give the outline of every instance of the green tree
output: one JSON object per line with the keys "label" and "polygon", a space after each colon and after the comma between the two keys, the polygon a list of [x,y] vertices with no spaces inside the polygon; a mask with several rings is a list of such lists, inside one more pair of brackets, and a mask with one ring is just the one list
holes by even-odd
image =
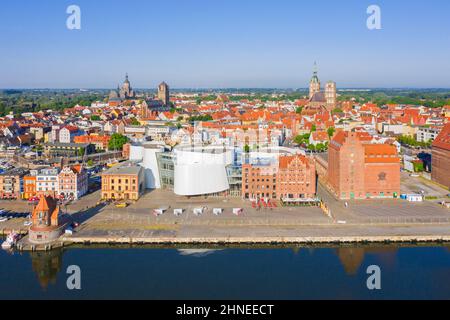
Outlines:
{"label": "green tree", "polygon": [[303,143],[303,139],[301,135],[297,135],[294,139],[294,141],[296,144],[300,144],[299,145]]}
{"label": "green tree", "polygon": [[424,166],[423,162],[413,162],[414,172],[423,172],[424,170]]}
{"label": "green tree", "polygon": [[99,115],[92,115],[91,117],[91,121],[100,121],[101,119]]}
{"label": "green tree", "polygon": [[335,128],[333,127],[331,127],[327,129],[327,133],[330,138],[333,137],[333,136],[335,132]]}
{"label": "green tree", "polygon": [[305,143],[307,144],[308,143],[310,138],[310,134],[308,132],[307,134],[299,135],[294,138],[294,142],[299,145]]}
{"label": "green tree", "polygon": [[78,150],[78,155],[79,157],[83,157],[85,155],[85,151],[86,151],[84,147],[80,148]]}
{"label": "green tree", "polygon": [[209,115],[204,115],[192,116],[189,118],[189,122],[203,121],[204,122],[211,121],[213,120],[212,116],[208,114]]}
{"label": "green tree", "polygon": [[244,152],[246,153],[250,153],[250,146],[246,144],[244,147]]}
{"label": "green tree", "polygon": [[303,107],[297,107],[296,109],[296,113],[299,114],[301,114],[303,110]]}
{"label": "green tree", "polygon": [[111,137],[108,146],[110,150],[122,150],[124,143],[125,145],[128,141],[128,138],[118,133],[114,133]]}
{"label": "green tree", "polygon": [[315,132],[317,129],[316,125],[314,123],[311,128],[311,132]]}
{"label": "green tree", "polygon": [[139,119],[133,118],[131,124],[134,126],[139,126],[140,124],[141,123],[137,120]]}

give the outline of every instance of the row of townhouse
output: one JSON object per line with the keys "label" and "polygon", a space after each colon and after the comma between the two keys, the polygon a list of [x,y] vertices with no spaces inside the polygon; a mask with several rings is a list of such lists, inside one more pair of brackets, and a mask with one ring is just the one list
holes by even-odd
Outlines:
{"label": "row of townhouse", "polygon": [[77,200],[88,192],[88,175],[86,170],[80,165],[69,167],[64,167],[61,171],[57,168],[48,168],[40,170],[33,170],[27,175],[23,176],[23,199],[29,199],[41,195],[56,197],[62,199]]}

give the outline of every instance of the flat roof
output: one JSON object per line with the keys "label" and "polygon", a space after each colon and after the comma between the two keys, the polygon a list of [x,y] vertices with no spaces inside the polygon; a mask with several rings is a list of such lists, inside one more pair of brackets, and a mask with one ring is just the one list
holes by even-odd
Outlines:
{"label": "flat roof", "polygon": [[139,175],[140,171],[143,170],[143,167],[132,162],[125,162],[123,163],[115,166],[111,168],[102,174],[103,175]]}

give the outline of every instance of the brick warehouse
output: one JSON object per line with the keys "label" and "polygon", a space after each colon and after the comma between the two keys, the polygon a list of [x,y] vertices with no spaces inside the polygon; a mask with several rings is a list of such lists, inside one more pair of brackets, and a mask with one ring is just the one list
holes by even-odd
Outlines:
{"label": "brick warehouse", "polygon": [[400,159],[395,146],[386,144],[371,144],[369,139],[363,133],[357,132],[342,132],[337,133],[330,144],[328,158],[328,184],[338,198],[343,199],[395,198],[399,196],[400,190]]}
{"label": "brick warehouse", "polygon": [[312,160],[302,155],[295,155],[291,156],[280,156],[276,162],[243,164],[242,187],[242,194],[245,199],[258,199],[265,198],[282,200],[297,199],[308,199],[315,198],[316,192],[316,173],[315,166]]}
{"label": "brick warehouse", "polygon": [[443,129],[434,141],[432,148],[432,179],[437,182],[449,188],[450,188],[450,123],[448,123]]}

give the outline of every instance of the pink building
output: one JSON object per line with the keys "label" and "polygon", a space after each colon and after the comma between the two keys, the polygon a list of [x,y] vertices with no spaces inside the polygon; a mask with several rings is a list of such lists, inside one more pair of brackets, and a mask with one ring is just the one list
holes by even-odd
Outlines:
{"label": "pink building", "polygon": [[80,165],[77,165],[72,167],[64,167],[58,176],[58,195],[63,198],[73,200],[77,200],[88,192],[88,175],[86,170]]}

